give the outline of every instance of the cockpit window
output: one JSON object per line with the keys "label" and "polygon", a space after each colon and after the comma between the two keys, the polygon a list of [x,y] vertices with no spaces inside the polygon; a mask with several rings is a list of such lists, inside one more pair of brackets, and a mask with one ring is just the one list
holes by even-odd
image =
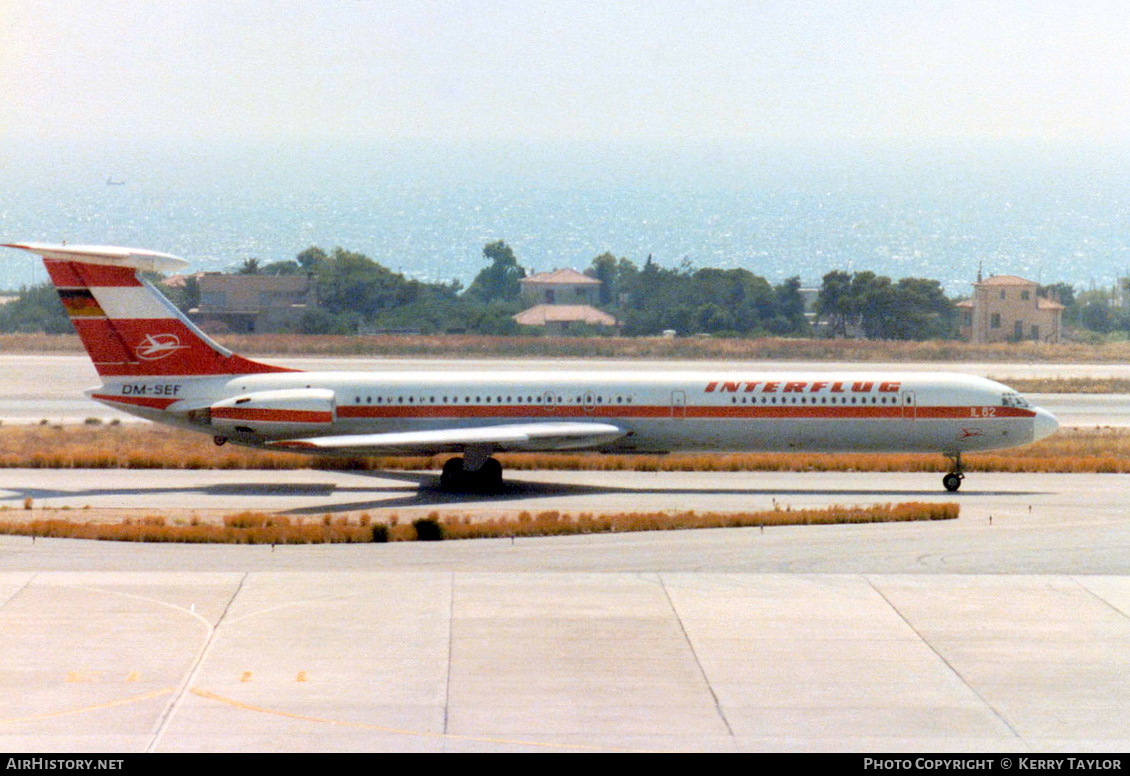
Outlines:
{"label": "cockpit window", "polygon": [[1009,407],[1015,407],[1028,409],[1032,406],[1029,401],[1016,392],[1009,391],[1002,394],[1002,406]]}

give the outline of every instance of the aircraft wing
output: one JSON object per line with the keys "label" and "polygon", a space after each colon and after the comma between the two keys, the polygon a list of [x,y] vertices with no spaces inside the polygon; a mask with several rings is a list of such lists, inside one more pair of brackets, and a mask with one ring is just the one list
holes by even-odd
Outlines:
{"label": "aircraft wing", "polygon": [[546,422],[370,434],[327,436],[269,442],[268,447],[315,452],[320,450],[362,455],[425,454],[462,451],[470,447],[484,447],[496,451],[556,451],[592,448],[611,442],[627,434],[626,430],[612,424],[588,422]]}

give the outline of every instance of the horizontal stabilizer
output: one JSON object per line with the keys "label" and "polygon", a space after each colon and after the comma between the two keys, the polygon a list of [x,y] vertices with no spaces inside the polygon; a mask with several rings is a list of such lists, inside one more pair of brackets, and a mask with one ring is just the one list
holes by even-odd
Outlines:
{"label": "horizontal stabilizer", "polygon": [[611,442],[625,435],[626,431],[617,426],[604,423],[572,422],[546,422],[402,432],[317,437],[269,442],[268,446],[279,449],[290,449],[311,452],[319,450],[360,454],[429,454],[461,451],[468,447],[489,447],[496,451],[545,450],[571,450],[597,447]]}
{"label": "horizontal stabilizer", "polygon": [[0,246],[18,249],[37,254],[46,259],[110,266],[127,267],[152,272],[178,272],[186,268],[189,264],[187,260],[168,254],[148,250],[110,246],[91,246],[41,243],[13,243]]}

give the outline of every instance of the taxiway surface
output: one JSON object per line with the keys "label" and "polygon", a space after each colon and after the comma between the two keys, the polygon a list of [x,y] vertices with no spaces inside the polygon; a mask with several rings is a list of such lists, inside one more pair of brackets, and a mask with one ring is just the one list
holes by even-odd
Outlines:
{"label": "taxiway surface", "polygon": [[[961,519],[936,523],[714,530],[488,541],[283,547],[147,545],[0,537],[0,743],[5,751],[708,750],[1126,751],[1130,739],[1130,525],[1127,476],[971,474],[958,495],[941,492],[938,474],[509,472],[506,490],[490,498],[457,499],[436,489],[434,473],[96,471],[0,470],[0,507],[19,520],[45,508],[157,510],[275,511],[312,517],[365,511],[408,519],[433,510],[473,515],[504,511],[738,510],[953,499],[961,505]],[[47,402],[62,401],[89,417],[76,393],[98,382],[84,357],[0,357],[0,418],[20,409],[33,419]],[[1019,365],[902,365],[891,368],[967,371],[1000,377],[1029,375]],[[396,362],[348,360],[287,363],[328,368],[397,368]],[[1107,422],[1128,411],[1118,397],[1085,412]],[[1078,374],[1078,368],[1036,366],[1040,374]],[[1125,368],[1094,367],[1090,376],[1124,376]],[[877,369],[883,365],[823,365],[818,368]]]}
{"label": "taxiway surface", "polygon": [[606,475],[599,473],[521,473],[505,494],[460,505],[444,504],[421,476],[291,472],[278,479],[261,472],[56,472],[0,471],[0,504],[85,505],[107,500],[144,510],[176,501],[204,508],[214,503],[308,514],[381,508],[390,499],[403,516],[416,510],[593,509],[605,505],[730,508],[944,499],[959,500],[962,518],[935,523],[719,530],[488,541],[284,547],[142,545],[1,537],[0,554],[0,746],[10,751],[351,750],[608,750],[1123,751],[1130,741],[1130,529],[1123,500],[1130,476],[973,474],[959,495],[940,494],[933,474]]}

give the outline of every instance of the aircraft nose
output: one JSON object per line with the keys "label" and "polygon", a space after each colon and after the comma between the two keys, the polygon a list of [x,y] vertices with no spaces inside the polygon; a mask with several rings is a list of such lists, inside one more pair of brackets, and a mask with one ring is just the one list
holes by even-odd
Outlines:
{"label": "aircraft nose", "polygon": [[1036,407],[1033,430],[1033,441],[1037,441],[1047,437],[1054,433],[1060,427],[1056,417],[1046,410]]}

